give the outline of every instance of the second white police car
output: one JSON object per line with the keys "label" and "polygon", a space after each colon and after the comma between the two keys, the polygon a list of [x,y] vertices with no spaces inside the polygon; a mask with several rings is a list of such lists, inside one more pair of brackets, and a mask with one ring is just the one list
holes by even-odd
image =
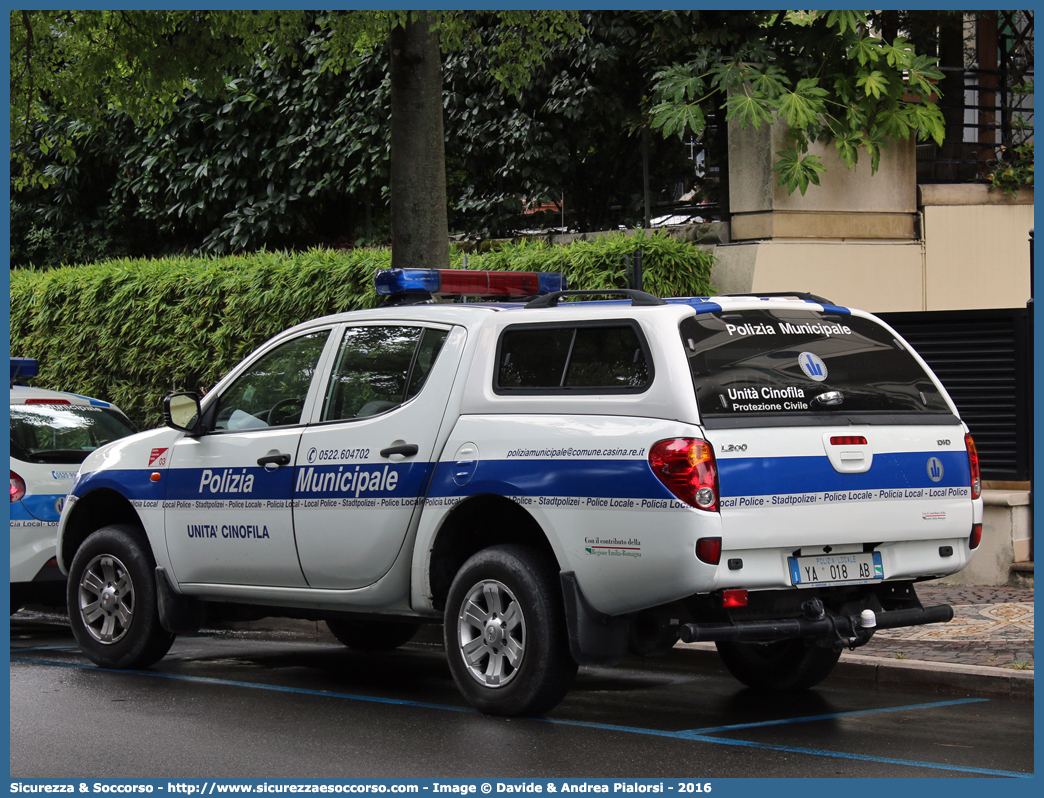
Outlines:
{"label": "second white police car", "polygon": [[75,394],[32,387],[21,383],[38,373],[39,364],[32,358],[11,358],[10,417],[10,606],[12,614],[28,604],[60,606],[66,603],[66,579],[58,569],[55,554],[55,541],[61,509],[78,467],[89,453],[100,446],[137,431],[121,410],[107,402]]}
{"label": "second white police car", "polygon": [[[979,545],[983,512],[976,449],[951,399],[925,363],[897,333],[870,315],[813,297],[718,297],[663,300],[637,291],[610,302],[566,291],[557,275],[395,270],[378,274],[378,291],[393,301],[384,307],[322,318],[292,328],[262,346],[201,399],[186,392],[165,399],[167,426],[115,442],[86,458],[62,513],[58,548],[75,635],[86,655],[103,667],[142,668],[163,658],[178,632],[197,629],[207,613],[323,619],[346,646],[390,650],[409,640],[423,623],[441,623],[452,676],[468,702],[490,714],[533,714],[549,710],[567,693],[578,664],[613,664],[631,652],[661,654],[680,639],[715,641],[727,668],[745,684],[762,689],[806,689],[828,676],[843,648],[864,645],[877,629],[950,620],[951,607],[921,607],[913,584],[963,569]],[[435,295],[540,296],[527,303],[415,303]]]}

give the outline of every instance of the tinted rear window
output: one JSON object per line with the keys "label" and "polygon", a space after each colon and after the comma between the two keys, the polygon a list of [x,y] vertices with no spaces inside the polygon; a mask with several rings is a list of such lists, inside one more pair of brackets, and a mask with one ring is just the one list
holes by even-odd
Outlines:
{"label": "tinted rear window", "polygon": [[950,414],[950,409],[924,370],[899,341],[883,327],[867,318],[789,310],[752,310],[699,315],[682,321],[681,333],[702,416],[712,418],[740,418],[745,416],[831,414]]}
{"label": "tinted rear window", "polygon": [[77,464],[82,462],[90,452],[102,445],[134,433],[135,429],[124,416],[109,408],[81,405],[10,405],[11,455],[24,462]]}
{"label": "tinted rear window", "polygon": [[576,393],[642,392],[648,386],[652,376],[648,349],[636,325],[629,322],[603,324],[544,325],[536,324],[507,328],[499,342],[495,388],[496,392],[525,393],[571,392]]}

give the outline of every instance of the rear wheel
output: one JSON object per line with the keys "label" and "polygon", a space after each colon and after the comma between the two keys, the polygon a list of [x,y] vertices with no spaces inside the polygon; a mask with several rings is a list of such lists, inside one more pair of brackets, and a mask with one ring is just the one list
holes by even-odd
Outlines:
{"label": "rear wheel", "polygon": [[444,625],[445,645],[451,673],[465,698],[480,711],[497,715],[536,715],[550,710],[567,694],[578,667],[570,654],[559,585],[553,571],[533,549],[516,545],[503,545],[481,550],[464,564],[453,581],[448,594]]}
{"label": "rear wheel", "polygon": [[347,647],[359,650],[372,651],[385,651],[395,649],[410,641],[420,628],[421,624],[384,621],[362,621],[337,619],[325,621],[333,635]]}
{"label": "rear wheel", "polygon": [[741,682],[749,687],[760,690],[799,690],[813,687],[828,676],[838,661],[841,651],[813,645],[801,638],[767,643],[743,643],[728,641],[720,641],[716,643],[719,654],[729,672]]}
{"label": "rear wheel", "polygon": [[140,668],[154,664],[166,654],[176,637],[160,626],[155,579],[155,563],[141,529],[126,525],[111,525],[92,533],[75,554],[70,568],[67,589],[68,610],[73,634],[86,656],[99,666],[114,668]]}

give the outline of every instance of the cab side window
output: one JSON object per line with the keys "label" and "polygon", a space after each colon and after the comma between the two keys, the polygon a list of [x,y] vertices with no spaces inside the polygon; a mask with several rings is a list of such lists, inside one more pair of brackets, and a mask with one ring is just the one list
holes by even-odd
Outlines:
{"label": "cab side window", "polygon": [[321,421],[344,420],[371,416],[394,409],[417,394],[421,389],[448,335],[445,330],[406,326],[361,326],[346,329],[326,394]]}
{"label": "cab side window", "polygon": [[498,393],[620,393],[644,391],[652,381],[652,368],[648,347],[637,325],[629,322],[611,323],[556,325],[539,324],[514,326],[506,329],[499,342],[494,390]]}
{"label": "cab side window", "polygon": [[325,330],[298,338],[283,344],[255,361],[221,395],[217,404],[214,429],[230,431],[300,424],[306,397],[329,333]]}

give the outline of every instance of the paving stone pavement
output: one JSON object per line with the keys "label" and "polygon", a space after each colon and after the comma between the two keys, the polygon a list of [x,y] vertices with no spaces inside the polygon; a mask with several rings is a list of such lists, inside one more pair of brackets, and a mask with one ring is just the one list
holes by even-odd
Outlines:
{"label": "paving stone pavement", "polygon": [[1023,588],[969,586],[954,586],[933,583],[917,586],[917,593],[924,607],[950,603],[954,609],[954,619],[948,623],[877,631],[870,643],[857,649],[856,654],[898,660],[910,660],[986,666],[1018,670],[1033,671],[1033,588]]}

